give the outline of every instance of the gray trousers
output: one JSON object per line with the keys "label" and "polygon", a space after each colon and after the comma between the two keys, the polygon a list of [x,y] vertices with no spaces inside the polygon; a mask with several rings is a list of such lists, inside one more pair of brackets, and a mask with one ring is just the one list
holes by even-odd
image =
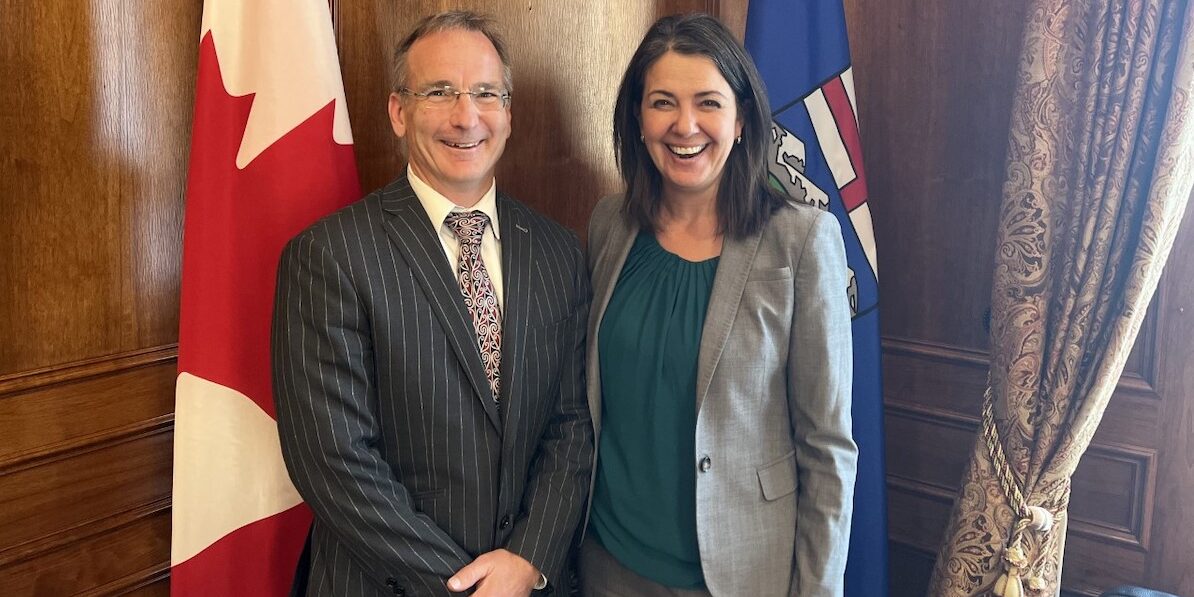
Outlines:
{"label": "gray trousers", "polygon": [[586,537],[581,547],[579,566],[582,597],[712,597],[706,589],[681,589],[669,587],[643,577],[623,566],[597,542],[590,537]]}

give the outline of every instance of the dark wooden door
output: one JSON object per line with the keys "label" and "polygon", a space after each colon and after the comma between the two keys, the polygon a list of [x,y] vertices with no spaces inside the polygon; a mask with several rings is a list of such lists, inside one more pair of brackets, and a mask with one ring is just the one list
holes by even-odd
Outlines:
{"label": "dark wooden door", "polygon": [[[990,299],[996,227],[1020,37],[1030,1],[932,0],[910,3],[846,0],[861,126],[881,272],[881,308],[889,499],[892,596],[924,595],[934,558],[976,433],[988,362],[986,320]],[[1194,506],[1194,406],[1194,235],[1194,223],[1189,216],[1121,382],[1092,445],[1075,476],[1063,584],[1067,595],[1093,595],[1119,583],[1141,584],[1194,596]]]}

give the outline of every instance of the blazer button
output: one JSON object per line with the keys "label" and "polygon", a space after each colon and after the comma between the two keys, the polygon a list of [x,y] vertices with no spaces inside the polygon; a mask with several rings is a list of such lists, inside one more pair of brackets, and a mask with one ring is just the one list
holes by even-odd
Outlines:
{"label": "blazer button", "polygon": [[511,518],[509,515],[505,515],[500,522],[500,529],[506,529],[510,526],[511,522]]}
{"label": "blazer button", "polygon": [[712,464],[710,456],[703,456],[699,462],[698,468],[700,472],[704,473],[710,470]]}

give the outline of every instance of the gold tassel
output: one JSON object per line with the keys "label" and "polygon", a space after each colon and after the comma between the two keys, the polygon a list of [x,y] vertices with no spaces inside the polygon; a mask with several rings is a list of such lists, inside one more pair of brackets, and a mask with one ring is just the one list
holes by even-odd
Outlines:
{"label": "gold tassel", "polygon": [[1012,567],[1002,574],[996,582],[994,589],[995,596],[1003,597],[1023,597],[1024,593],[1023,584],[1020,575],[1020,568]]}
{"label": "gold tassel", "polygon": [[1001,574],[994,585],[993,592],[997,597],[1004,597],[1005,592],[1008,581],[1008,574],[1006,571]]}
{"label": "gold tassel", "polygon": [[1027,559],[1021,544],[1021,538],[1017,531],[1011,544],[1005,551],[1003,555],[1006,570],[997,580],[993,588],[994,594],[999,597],[1023,597],[1024,590],[1021,578],[1021,568],[1027,565]]}

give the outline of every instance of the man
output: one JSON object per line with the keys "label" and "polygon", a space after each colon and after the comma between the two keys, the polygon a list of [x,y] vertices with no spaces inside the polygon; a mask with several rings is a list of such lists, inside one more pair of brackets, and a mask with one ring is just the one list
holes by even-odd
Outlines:
{"label": "man", "polygon": [[592,460],[592,431],[583,389],[583,350],[589,290],[583,258],[574,235],[495,190],[495,167],[511,130],[510,79],[506,50],[489,21],[473,13],[451,12],[425,18],[397,49],[389,111],[393,128],[408,150],[407,175],[304,231],[286,246],[279,268],[273,343],[275,394],[284,459],[297,489],[314,511],[307,595],[441,595],[472,590],[476,596],[519,595],[561,584],[561,569],[585,501]]}

